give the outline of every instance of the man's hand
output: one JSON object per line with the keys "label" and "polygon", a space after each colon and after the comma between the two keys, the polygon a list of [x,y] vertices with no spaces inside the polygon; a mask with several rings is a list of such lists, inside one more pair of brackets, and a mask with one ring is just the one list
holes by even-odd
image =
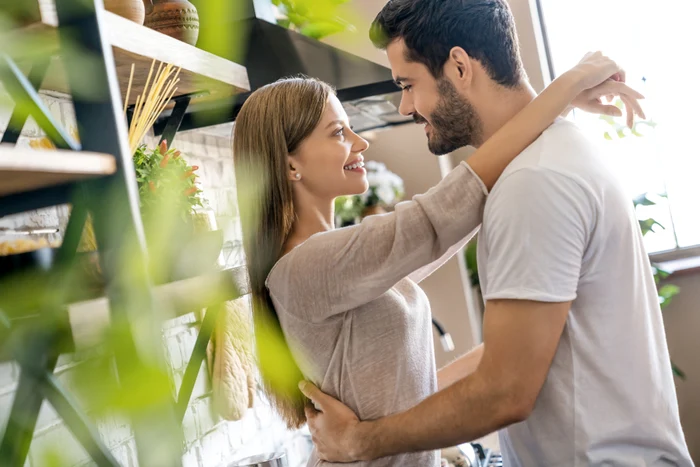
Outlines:
{"label": "man's hand", "polygon": [[[369,421],[362,421],[345,405],[322,392],[310,383],[300,383],[300,389],[313,402],[316,409],[308,406],[306,413],[313,440],[322,459],[333,462],[348,462],[373,459],[405,453],[439,449],[475,440],[503,427],[525,420],[534,408],[535,402],[546,379],[570,310],[571,302],[552,303],[521,300],[489,300],[486,305],[484,320],[484,339],[483,354],[475,371],[441,391],[430,396],[408,411]],[[467,415],[455,418],[455,413]]]}
{"label": "man's hand", "polygon": [[307,406],[305,410],[308,424],[315,446],[321,459],[331,462],[349,462],[360,460],[363,448],[361,441],[360,430],[361,422],[352,410],[337,400],[321,391],[310,382],[300,382],[299,387],[303,394],[313,402],[314,407]]}

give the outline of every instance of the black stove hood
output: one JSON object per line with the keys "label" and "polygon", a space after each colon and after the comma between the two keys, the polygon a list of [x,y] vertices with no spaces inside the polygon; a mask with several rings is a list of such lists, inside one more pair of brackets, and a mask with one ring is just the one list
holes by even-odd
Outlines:
{"label": "black stove hood", "polygon": [[[216,18],[217,24],[208,24],[202,20],[200,28],[233,28],[243,35],[244,49],[223,57],[246,66],[252,91],[281,78],[302,75],[319,78],[335,87],[341,102],[354,101],[398,92],[388,68],[303,35],[276,24],[271,0],[230,0],[244,3],[237,18]],[[182,122],[181,129],[185,130],[234,121],[249,92],[229,99],[193,106],[189,109]],[[156,123],[156,134],[160,133],[164,127],[167,114]],[[207,0],[193,1],[199,9],[207,8]],[[201,18],[210,18],[215,15],[200,15]]]}
{"label": "black stove hood", "polygon": [[[273,23],[268,13],[262,17],[256,16],[244,19],[237,24],[247,32],[246,39],[247,47],[243,55],[237,62],[246,65],[252,90],[275,81],[280,78],[302,74],[320,79],[334,86],[341,100],[352,100],[397,91],[392,79],[391,71],[387,68]],[[261,15],[261,7],[257,7],[256,14]]]}

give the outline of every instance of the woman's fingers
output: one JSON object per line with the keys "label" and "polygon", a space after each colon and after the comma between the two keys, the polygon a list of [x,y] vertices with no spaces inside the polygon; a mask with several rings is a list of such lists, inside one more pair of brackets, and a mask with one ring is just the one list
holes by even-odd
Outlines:
{"label": "woman's fingers", "polygon": [[619,82],[626,82],[626,73],[624,69],[620,68],[611,78],[612,79]]}
{"label": "woman's fingers", "polygon": [[[585,99],[579,107],[588,112],[616,117],[623,116],[623,111],[615,105],[608,103],[604,103],[597,94],[591,92]],[[627,125],[631,128],[634,124],[635,114],[644,120],[646,117],[643,110],[636,97],[623,93],[615,91],[612,97],[619,97],[625,107],[627,119],[626,118]],[[604,91],[599,89],[597,93]]]}
{"label": "woman's fingers", "polygon": [[604,96],[609,103],[612,97],[619,96],[626,108],[627,118],[627,124],[631,129],[634,124],[634,117],[637,115],[644,119],[645,115],[641,106],[637,99],[644,99],[644,96],[621,81],[617,81],[609,80],[590,90],[589,93],[591,106],[594,107],[596,112],[603,112],[607,115],[614,116],[621,116],[621,112],[614,111],[611,109],[604,109],[599,102],[600,97]]}
{"label": "woman's fingers", "polygon": [[589,91],[592,96],[597,98],[604,96],[626,95],[638,99],[644,99],[644,95],[643,95],[626,84],[622,82],[612,80],[608,80],[593,88]]}
{"label": "woman's fingers", "polygon": [[634,98],[624,94],[620,94],[620,98],[634,115],[638,115],[640,118],[645,119],[648,117],[644,114],[644,110],[639,102]]}
{"label": "woman's fingers", "polygon": [[620,97],[625,106],[626,112],[626,123],[629,128],[633,129],[634,125],[635,113],[634,108],[631,104],[629,99],[626,96],[622,95]]}
{"label": "woman's fingers", "polygon": [[614,117],[618,117],[622,116],[622,112],[617,106],[604,104],[596,100],[592,100],[586,110],[592,113],[603,115],[608,115]]}
{"label": "woman's fingers", "polygon": [[627,124],[631,129],[634,125],[635,115],[646,118],[641,106],[637,100],[644,99],[643,95],[626,84],[626,72],[614,61],[599,52],[586,54],[579,64],[578,68],[591,83],[596,79],[605,76],[605,80],[581,94],[579,100],[581,108],[591,112],[617,117],[622,116],[622,110],[610,103],[618,95],[625,106],[627,115]]}

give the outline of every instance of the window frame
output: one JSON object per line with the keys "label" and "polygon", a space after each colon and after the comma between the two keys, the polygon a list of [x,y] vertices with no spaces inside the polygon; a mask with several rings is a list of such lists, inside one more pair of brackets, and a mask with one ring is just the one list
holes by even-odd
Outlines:
{"label": "window frame", "polygon": [[[524,68],[534,89],[539,93],[555,79],[555,75],[548,34],[541,0],[507,0],[511,8],[517,28]],[[658,263],[665,263],[694,258],[700,258],[700,245],[688,247],[679,247],[669,250],[649,254],[651,261]],[[682,267],[677,270],[685,269]]]}

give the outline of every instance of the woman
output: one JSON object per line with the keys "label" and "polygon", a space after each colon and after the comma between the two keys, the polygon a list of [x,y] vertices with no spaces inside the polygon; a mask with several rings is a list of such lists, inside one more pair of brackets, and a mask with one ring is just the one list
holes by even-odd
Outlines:
{"label": "woman", "polygon": [[[304,377],[354,410],[361,419],[372,419],[407,409],[437,390],[429,300],[416,284],[439,266],[453,245],[462,243],[480,224],[486,194],[512,159],[538,137],[584,88],[596,86],[619,71],[614,63],[597,53],[560,78],[429,192],[397,206],[393,213],[366,218],[360,225],[334,230],[333,201],[337,196],[363,193],[368,188],[362,154],[369,144],[349,128],[347,114],[329,86],[316,80],[299,78],[279,81],[253,92],[237,118],[234,136],[234,156],[248,268],[253,294],[258,350],[262,374],[269,396],[290,427],[300,427],[304,422],[304,399],[296,385]],[[436,466],[437,453],[428,452],[385,458],[362,465]],[[626,86],[624,99],[640,97]],[[323,464],[312,457],[310,465]]]}

